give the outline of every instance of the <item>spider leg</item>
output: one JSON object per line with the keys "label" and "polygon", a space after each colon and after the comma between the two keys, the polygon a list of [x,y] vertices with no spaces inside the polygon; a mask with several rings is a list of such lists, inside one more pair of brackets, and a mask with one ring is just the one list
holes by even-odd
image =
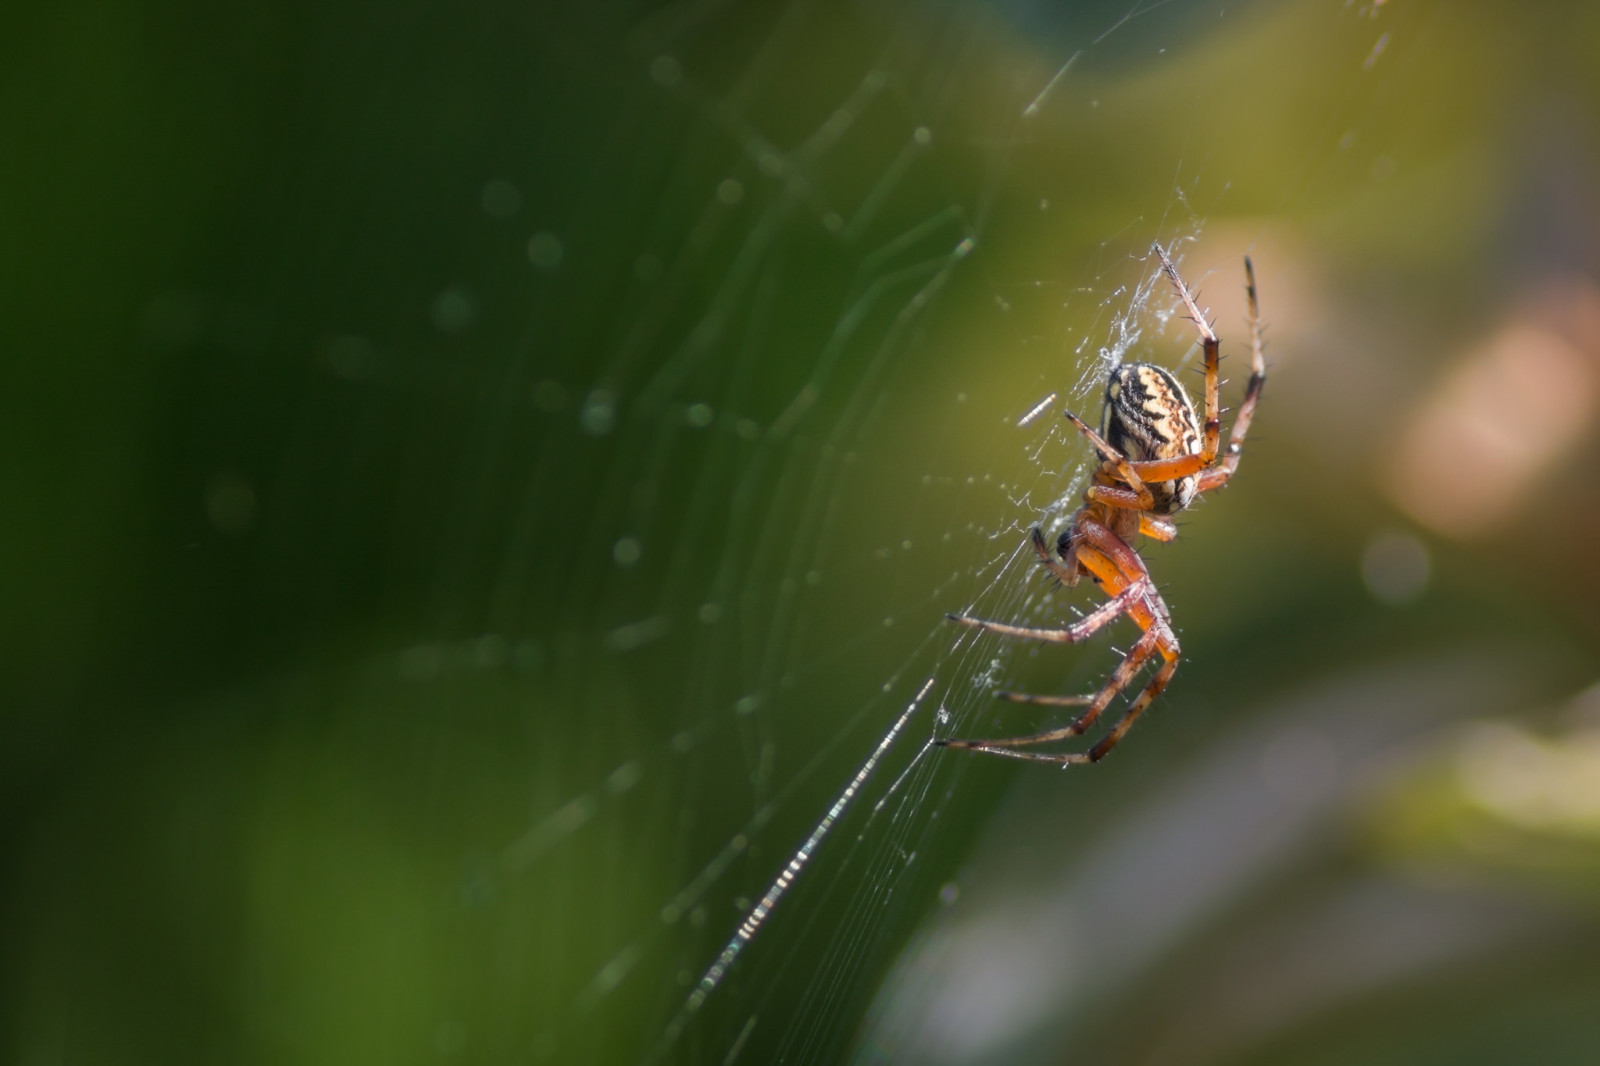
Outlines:
{"label": "spider leg", "polygon": [[[1141,626],[1146,625],[1145,616],[1149,617],[1147,636],[1154,636],[1153,648],[1166,660],[1139,696],[1109,733],[1085,753],[1066,753],[1054,756],[1043,753],[1014,753],[1001,750],[993,752],[1063,765],[1097,762],[1111,751],[1170,681],[1179,663],[1180,645],[1170,626],[1170,611],[1151,583],[1149,592],[1139,608],[1128,612]],[[1117,581],[1150,583],[1148,571],[1135,551],[1113,531],[1085,514],[1074,524],[1079,538],[1093,547],[1091,551],[1080,545],[1079,556],[1092,571],[1114,588]],[[1142,658],[1148,658],[1151,652],[1147,650]]]}
{"label": "spider leg", "polygon": [[1128,459],[1074,414],[1066,411],[1065,415],[1105,458],[1102,477],[1113,476],[1126,484],[1127,488],[1098,481],[1085,490],[1087,499],[1121,509],[1150,510],[1154,505],[1154,498],[1147,483],[1161,483],[1191,476],[1205,470],[1215,458],[1215,449],[1168,459],[1132,461]]}
{"label": "spider leg", "polygon": [[[1165,250],[1157,242],[1152,245],[1181,300],[1186,314],[1199,333],[1204,353],[1205,377],[1204,428],[1201,466],[1209,465],[1218,453],[1220,434],[1219,384],[1218,374],[1219,352],[1219,339],[1200,311]],[[1171,480],[1167,478],[1149,477],[1148,480]],[[1187,476],[1191,471],[1175,476]]]}
{"label": "spider leg", "polygon": [[1147,486],[1142,486],[1143,494],[1119,486],[1096,483],[1091,484],[1085,492],[1085,499],[1119,509],[1138,511],[1149,511],[1154,505],[1154,499]]}
{"label": "spider leg", "polygon": [[[1032,736],[981,740],[945,740],[935,742],[941,746],[1063,766],[1089,764],[1100,761],[1116,746],[1169,683],[1178,666],[1179,650],[1176,640],[1154,627],[1142,636],[1085,712],[1066,727]],[[1142,665],[1158,652],[1165,661],[1132,704],[1108,733],[1085,752],[1054,753],[1017,750],[1021,748],[1069,738],[1087,731],[1109,703],[1127,684]]]}
{"label": "spider leg", "polygon": [[1245,262],[1251,343],[1252,374],[1247,385],[1244,399],[1234,419],[1229,441],[1218,464],[1201,474],[1197,487],[1197,494],[1225,485],[1238,466],[1244,440],[1251,424],[1257,403],[1264,385],[1266,374],[1256,284],[1251,261],[1247,256]]}
{"label": "spider leg", "polygon": [[[1179,662],[1175,648],[1138,697],[1108,734],[1090,748],[1087,754],[1087,762],[1097,762],[1108,754],[1126,734],[1158,695],[1166,688],[1176,670]],[[1163,656],[1168,653],[1163,648]]]}
{"label": "spider leg", "polygon": [[1139,529],[1141,533],[1158,541],[1169,542],[1175,538],[1178,532],[1176,524],[1169,519],[1142,513],[1139,517]]}
{"label": "spider leg", "polygon": [[1191,476],[1207,468],[1215,456],[1215,449],[1208,455],[1204,451],[1169,459],[1132,461],[1128,459],[1073,413],[1065,411],[1065,416],[1087,437],[1105,459],[1104,471],[1126,483],[1126,488],[1112,484],[1093,483],[1086,492],[1086,498],[1121,509],[1148,510],[1154,506],[1154,497],[1146,483],[1159,483]]}
{"label": "spider leg", "polygon": [[1144,482],[1162,482],[1190,476],[1204,470],[1211,461],[1201,452],[1169,459],[1132,461],[1128,464]]}
{"label": "spider leg", "polygon": [[[1083,714],[1065,726],[1039,733],[1020,737],[977,739],[946,739],[935,741],[938,746],[1000,754],[1012,754],[1011,749],[1049,743],[1080,735],[1090,728],[1110,703],[1128,684],[1157,648],[1162,638],[1159,631],[1153,628],[1143,633],[1100,691],[1092,700]],[[1077,756],[1072,760],[1053,755],[1040,761],[1087,761],[1088,756],[1080,753],[1068,753]]]}
{"label": "spider leg", "polygon": [[1031,533],[1031,542],[1042,564],[1059,580],[1066,586],[1071,587],[1077,584],[1081,571],[1074,557],[1070,555],[1066,542],[1070,540],[1070,534],[1064,534],[1062,545],[1059,549],[1061,556],[1059,561],[1048,547],[1041,529],[1036,526]]}
{"label": "spider leg", "polygon": [[[1111,750],[1170,680],[1179,662],[1180,646],[1169,624],[1170,614],[1137,554],[1116,533],[1081,512],[1070,535],[1062,538],[1060,553],[1073,552],[1075,559],[1098,578],[1104,588],[1116,594],[1113,601],[1137,592],[1139,599],[1125,608],[1144,632],[1082,714],[1068,725],[1047,732],[1014,738],[958,739],[939,741],[938,745],[1063,766],[1095,762]],[[1051,753],[1016,750],[1078,736],[1090,729],[1117,695],[1125,689],[1145,663],[1157,654],[1166,660],[1110,733],[1086,752]],[[1077,705],[1083,697],[1040,697],[1008,693],[1004,696],[1012,701],[1052,705]]]}
{"label": "spider leg", "polygon": [[1148,586],[1148,594],[1136,605],[1129,609],[1130,616],[1144,629],[1159,620],[1167,638],[1175,645],[1176,641],[1166,624],[1170,619],[1165,603],[1155,590],[1147,569],[1137,553],[1118,535],[1095,519],[1080,513],[1073,530],[1073,549],[1080,564],[1091,572],[1109,592],[1119,592],[1130,585],[1142,582]]}
{"label": "spider leg", "polygon": [[1078,643],[1087,639],[1110,622],[1142,603],[1143,598],[1155,590],[1146,579],[1123,588],[1108,600],[1076,622],[1060,628],[1048,628],[1021,626],[983,619],[963,614],[947,614],[947,618],[960,624],[999,635],[1057,643]]}
{"label": "spider leg", "polygon": [[[1032,531],[1031,540],[1036,552],[1047,569],[1068,585],[1075,585],[1080,572],[1074,556],[1070,531],[1063,533],[1058,546],[1062,560],[1069,560],[1070,569],[1052,555],[1041,529],[1035,527]],[[1080,706],[1092,703],[1094,696],[1080,696],[1040,695],[1004,690],[996,691],[995,696],[1012,702],[1051,706]],[[1124,594],[1133,590],[1125,587]]]}
{"label": "spider leg", "polygon": [[[1133,498],[1140,502],[1137,506],[1122,504],[1133,509],[1148,510],[1154,506],[1154,496],[1136,471],[1135,465],[1072,412],[1065,412],[1065,415],[1102,455],[1106,463],[1127,486],[1126,490],[1116,490],[1120,493],[1132,492]],[[1096,484],[1090,487],[1087,494],[1091,499],[1095,499],[1097,490],[1107,487]]]}

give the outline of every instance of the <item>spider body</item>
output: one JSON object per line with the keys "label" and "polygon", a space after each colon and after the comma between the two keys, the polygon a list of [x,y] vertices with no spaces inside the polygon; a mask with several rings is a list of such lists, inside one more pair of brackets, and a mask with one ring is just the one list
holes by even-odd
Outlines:
{"label": "spider body", "polygon": [[[1198,308],[1166,252],[1158,244],[1153,247],[1204,347],[1204,422],[1175,376],[1150,363],[1129,363],[1113,368],[1108,377],[1100,434],[1069,411],[1066,416],[1103,457],[1085,492],[1085,501],[1051,549],[1041,529],[1033,529],[1030,541],[1043,566],[1065,585],[1073,585],[1086,572],[1110,598],[1069,626],[1051,629],[986,620],[963,613],[948,616],[962,625],[1003,636],[1059,643],[1079,643],[1125,613],[1143,632],[1100,690],[1092,696],[1047,696],[1002,692],[1004,699],[1037,705],[1086,707],[1069,725],[1021,737],[939,740],[940,745],[1065,766],[1098,761],[1119,741],[1171,679],[1181,652],[1167,607],[1133,545],[1141,534],[1162,542],[1175,538],[1177,530],[1170,518],[1203,493],[1226,484],[1234,472],[1266,377],[1253,268],[1245,258],[1253,369],[1226,447],[1220,448],[1219,339]],[[1146,664],[1158,657],[1161,665],[1113,728],[1085,752],[1043,752],[1031,748],[1085,734]]]}
{"label": "spider body", "polygon": [[[1198,454],[1203,446],[1200,429],[1191,401],[1174,375],[1164,369],[1149,363],[1130,363],[1115,368],[1108,377],[1101,433],[1110,446],[1132,461],[1179,458]],[[1171,516],[1189,505],[1194,499],[1199,476],[1192,474],[1181,478],[1149,484],[1155,503],[1150,513]]]}

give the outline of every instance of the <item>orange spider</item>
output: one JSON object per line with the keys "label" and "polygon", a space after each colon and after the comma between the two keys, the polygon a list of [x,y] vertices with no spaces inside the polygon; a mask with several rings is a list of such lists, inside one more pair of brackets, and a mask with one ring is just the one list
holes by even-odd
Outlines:
{"label": "orange spider", "polygon": [[[1152,245],[1176,290],[1186,315],[1199,332],[1204,354],[1204,428],[1198,426],[1193,405],[1173,373],[1149,363],[1127,363],[1112,369],[1107,385],[1101,434],[1068,411],[1065,415],[1104,457],[1085,493],[1085,504],[1075,513],[1052,553],[1040,528],[1032,530],[1031,541],[1044,567],[1069,587],[1086,571],[1111,598],[1076,622],[1061,628],[1036,628],[980,619],[963,613],[947,616],[960,624],[1004,636],[1068,644],[1081,642],[1126,612],[1143,632],[1095,696],[1044,696],[1002,691],[999,696],[1016,702],[1050,706],[1088,706],[1072,723],[1042,733],[1010,738],[939,740],[938,745],[1066,766],[1098,761],[1111,751],[1170,680],[1178,665],[1180,651],[1168,608],[1131,543],[1139,533],[1166,542],[1178,532],[1170,518],[1203,493],[1226,484],[1238,466],[1244,440],[1266,377],[1253,266],[1245,259],[1251,340],[1252,372],[1226,448],[1220,449],[1218,337],[1203,317],[1164,249]],[[1146,662],[1158,654],[1164,661],[1112,730],[1085,752],[1058,753],[1020,750],[1085,734]]]}

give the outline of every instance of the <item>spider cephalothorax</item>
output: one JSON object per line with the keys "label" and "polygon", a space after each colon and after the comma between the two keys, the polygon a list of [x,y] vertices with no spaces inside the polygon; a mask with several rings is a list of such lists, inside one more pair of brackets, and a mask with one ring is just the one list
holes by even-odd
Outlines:
{"label": "spider cephalothorax", "polygon": [[[1030,540],[1043,566],[1068,586],[1086,572],[1111,598],[1075,623],[1056,629],[1021,626],[958,614],[949,617],[963,625],[1000,635],[1059,643],[1079,643],[1125,612],[1143,632],[1099,692],[1091,696],[1044,696],[1005,692],[999,694],[1017,703],[1086,707],[1069,725],[1037,734],[1009,738],[940,740],[940,745],[1063,765],[1097,761],[1109,752],[1169,682],[1180,658],[1169,610],[1131,544],[1141,534],[1169,542],[1178,530],[1168,517],[1186,508],[1198,495],[1226,484],[1238,466],[1244,440],[1266,377],[1253,268],[1245,258],[1251,341],[1252,372],[1226,447],[1220,449],[1219,342],[1163,248],[1152,246],[1178,294],[1185,314],[1199,332],[1204,354],[1204,423],[1197,420],[1193,405],[1173,374],[1149,363],[1128,363],[1114,368],[1108,377],[1101,433],[1097,433],[1069,411],[1066,416],[1103,456],[1080,507],[1051,550],[1041,529],[1034,528]],[[1116,725],[1086,752],[1054,753],[1024,749],[1085,734],[1146,662],[1159,654],[1162,664]]]}

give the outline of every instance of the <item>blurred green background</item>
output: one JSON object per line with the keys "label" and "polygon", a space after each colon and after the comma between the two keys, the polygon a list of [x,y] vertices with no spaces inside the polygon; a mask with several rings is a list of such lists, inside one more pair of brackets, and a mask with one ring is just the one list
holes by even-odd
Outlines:
{"label": "blurred green background", "polygon": [[[0,1014],[7,1062],[576,1062],[1595,1063],[1600,1045],[1600,8],[1431,1],[1116,4],[216,5],[10,4],[0,16],[0,344],[8,369],[0,603]],[[1187,657],[1171,688],[1110,761],[1080,773],[924,750],[929,737],[1043,728],[1052,717],[996,706],[988,690],[1087,691],[1131,638],[1125,624],[1087,649],[1042,651],[951,631],[947,610],[1044,621],[1093,598],[1050,590],[1026,557],[1026,530],[1071,511],[1088,459],[1054,411],[1097,413],[1104,352],[1174,365],[1195,356],[1146,249],[1170,244],[1241,367],[1241,256],[1255,258],[1273,370],[1238,479],[1145,555],[1172,606]],[[934,691],[722,985],[690,1014],[690,989],[928,677]]]}

